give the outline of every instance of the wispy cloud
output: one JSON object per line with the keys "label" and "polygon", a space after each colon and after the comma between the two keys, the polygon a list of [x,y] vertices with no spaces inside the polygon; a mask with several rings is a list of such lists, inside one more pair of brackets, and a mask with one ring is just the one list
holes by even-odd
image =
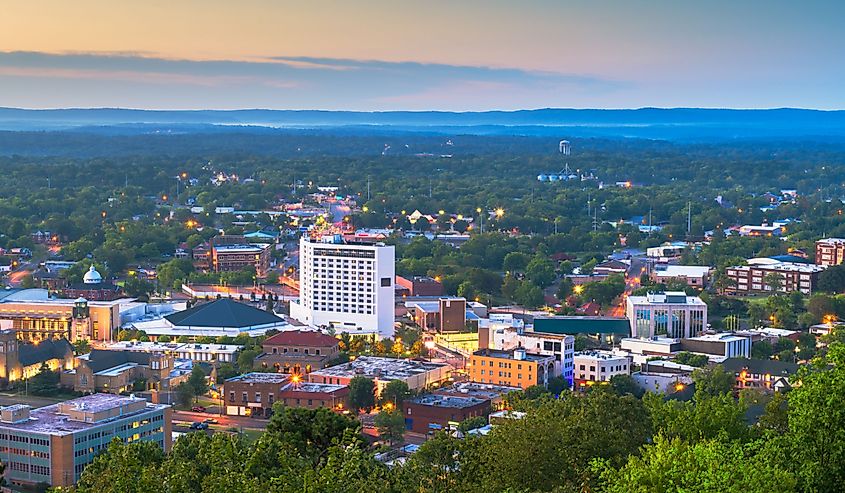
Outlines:
{"label": "wispy cloud", "polygon": [[483,109],[567,105],[573,94],[612,93],[626,87],[627,83],[586,75],[534,71],[512,68],[288,56],[278,56],[246,61],[230,60],[187,60],[162,58],[143,53],[80,53],[0,52],[0,105],[28,107],[103,106],[157,108],[230,108],[251,107],[276,108],[409,109]]}

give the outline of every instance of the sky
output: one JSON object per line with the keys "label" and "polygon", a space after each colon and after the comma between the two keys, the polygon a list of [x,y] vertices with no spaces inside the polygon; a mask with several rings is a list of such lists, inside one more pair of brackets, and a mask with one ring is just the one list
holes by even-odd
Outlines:
{"label": "sky", "polygon": [[153,109],[234,109],[241,108],[359,110],[440,110],[463,111],[565,108],[693,107],[750,108],[794,107],[824,109],[845,109],[845,2],[838,0],[450,0],[295,0],[3,0],[0,10],[0,106],[29,108],[118,107]]}

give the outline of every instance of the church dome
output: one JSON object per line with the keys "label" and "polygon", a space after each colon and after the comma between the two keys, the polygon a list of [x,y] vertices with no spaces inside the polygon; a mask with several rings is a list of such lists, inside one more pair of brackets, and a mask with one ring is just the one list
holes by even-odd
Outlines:
{"label": "church dome", "polygon": [[102,278],[95,268],[93,264],[92,264],[89,269],[85,274],[83,278],[83,284],[98,284],[102,282]]}

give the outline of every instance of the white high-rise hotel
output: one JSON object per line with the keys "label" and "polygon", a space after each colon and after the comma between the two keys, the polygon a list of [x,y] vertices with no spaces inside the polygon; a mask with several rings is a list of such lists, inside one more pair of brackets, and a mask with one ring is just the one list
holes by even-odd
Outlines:
{"label": "white high-rise hotel", "polygon": [[354,335],[377,335],[382,338],[393,337],[395,300],[394,286],[395,272],[395,247],[377,243],[350,242],[337,235],[315,239],[304,237],[300,240],[300,296],[298,301],[291,303],[291,317],[310,326],[332,328],[338,333],[344,332]]}

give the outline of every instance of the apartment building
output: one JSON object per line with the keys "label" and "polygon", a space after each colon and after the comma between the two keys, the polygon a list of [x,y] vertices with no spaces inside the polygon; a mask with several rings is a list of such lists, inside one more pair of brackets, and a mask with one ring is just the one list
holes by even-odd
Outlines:
{"label": "apartment building", "polygon": [[[747,265],[730,267],[726,269],[726,276],[733,281],[732,285],[725,290],[729,292],[737,293],[777,291],[786,293],[798,291],[804,294],[811,294],[815,288],[820,274],[826,267],[820,265],[775,261],[762,261]],[[777,279],[776,284],[772,282],[772,277]]]}
{"label": "apartment building", "polygon": [[574,364],[573,360],[575,339],[573,335],[535,332],[525,330],[521,327],[512,327],[487,324],[487,326],[479,328],[479,349],[490,348],[498,350],[513,350],[521,347],[535,354],[554,357],[554,374],[561,376],[572,386],[574,378]]}
{"label": "apartment building", "polygon": [[827,238],[816,241],[815,249],[815,264],[822,266],[841,265],[845,259],[845,239],[841,238]]}
{"label": "apartment building", "polygon": [[151,404],[141,398],[108,394],[94,394],[32,410],[28,405],[17,404],[0,408],[0,461],[6,466],[5,477],[10,483],[32,487],[43,483],[56,487],[73,486],[79,479],[85,467],[116,438],[127,443],[138,441],[153,441],[166,451],[170,450],[172,430],[171,409],[169,405]]}
{"label": "apartment building", "polygon": [[211,239],[209,252],[211,261],[210,266],[213,271],[218,272],[240,271],[248,267],[254,267],[259,277],[264,277],[269,269],[272,244],[260,243],[254,243],[244,236],[222,235]]}
{"label": "apartment building", "polygon": [[392,338],[394,333],[395,275],[395,247],[379,243],[368,243],[345,240],[340,234],[315,239],[304,237],[300,239],[300,299],[291,302],[290,309],[291,317],[309,326],[332,328],[337,332],[344,332],[354,335],[374,335],[384,338]]}

